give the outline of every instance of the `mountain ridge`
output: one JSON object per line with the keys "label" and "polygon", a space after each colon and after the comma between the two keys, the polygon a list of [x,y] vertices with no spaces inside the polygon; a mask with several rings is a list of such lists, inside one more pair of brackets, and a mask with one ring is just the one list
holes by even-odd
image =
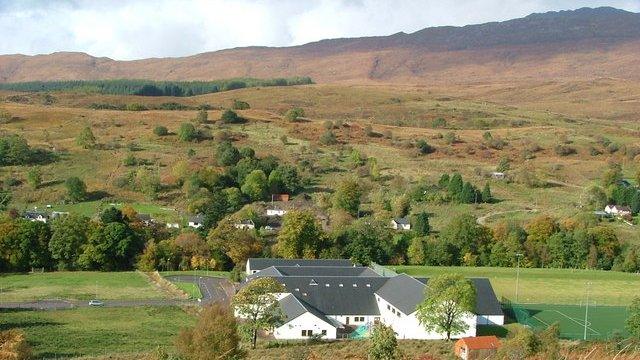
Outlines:
{"label": "mountain ridge", "polygon": [[[0,55],[0,82],[133,78],[159,80],[208,80],[235,77],[268,77],[311,76],[316,82],[385,82],[466,81],[467,76],[479,81],[495,79],[513,79],[599,76],[622,77],[628,79],[640,79],[640,62],[633,58],[640,56],[640,14],[608,7],[602,7],[531,14],[523,18],[457,27],[450,26],[430,27],[411,33],[400,32],[391,35],[353,38],[327,39],[290,47],[251,46],[208,52],[182,57],[154,58],[125,61],[114,60],[107,57],[96,57],[80,52],[60,52],[44,55]],[[621,66],[627,67],[626,71],[619,71]]]}

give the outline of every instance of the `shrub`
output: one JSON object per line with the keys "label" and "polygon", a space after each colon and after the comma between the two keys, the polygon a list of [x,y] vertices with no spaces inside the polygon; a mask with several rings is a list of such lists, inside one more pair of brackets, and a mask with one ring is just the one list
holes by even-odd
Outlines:
{"label": "shrub", "polygon": [[250,105],[247,102],[238,100],[234,100],[233,102],[232,109],[237,110],[243,110],[250,109]]}
{"label": "shrub", "polygon": [[337,139],[335,135],[331,130],[327,131],[320,137],[320,143],[324,145],[333,145],[337,143]]}
{"label": "shrub", "polygon": [[422,155],[431,153],[435,151],[435,148],[434,148],[430,145],[423,139],[421,139],[416,142],[416,147],[418,151],[418,153]]}
{"label": "shrub", "polygon": [[285,113],[285,117],[288,121],[293,122],[294,122],[298,121],[300,117],[304,117],[305,113],[303,109],[298,107],[293,107],[295,108],[290,109]]}
{"label": "shrub", "polygon": [[457,137],[455,132],[449,132],[444,135],[444,139],[446,143],[450,145],[456,142],[457,142]]}
{"label": "shrub", "polygon": [[164,136],[168,135],[168,129],[164,126],[158,126],[154,128],[153,133],[158,136]]}
{"label": "shrub", "polygon": [[235,111],[231,110],[226,110],[222,115],[221,117],[221,121],[228,124],[237,123],[241,122],[242,120],[237,114]]}
{"label": "shrub", "polygon": [[11,114],[7,111],[3,109],[0,109],[0,124],[5,124],[9,123],[12,119],[12,118]]}
{"label": "shrub", "polygon": [[126,110],[129,111],[145,111],[149,109],[145,106],[145,105],[137,103],[133,103],[131,104],[127,104],[126,106]]}
{"label": "shrub", "polygon": [[559,144],[554,147],[554,149],[555,153],[560,156],[567,156],[577,153],[576,149],[570,146]]}
{"label": "shrub", "polygon": [[183,123],[180,127],[178,133],[178,137],[180,141],[187,142],[197,139],[197,131],[193,125],[189,123]]}
{"label": "shrub", "polygon": [[371,125],[369,124],[367,124],[364,129],[365,135],[369,137],[371,137],[375,135],[374,131],[373,130]]}
{"label": "shrub", "polygon": [[287,135],[284,135],[284,134],[280,136],[280,139],[281,141],[284,145],[288,145],[288,139]]}
{"label": "shrub", "polygon": [[447,126],[447,122],[444,118],[440,117],[433,120],[432,124],[431,124],[433,128],[446,128]]}

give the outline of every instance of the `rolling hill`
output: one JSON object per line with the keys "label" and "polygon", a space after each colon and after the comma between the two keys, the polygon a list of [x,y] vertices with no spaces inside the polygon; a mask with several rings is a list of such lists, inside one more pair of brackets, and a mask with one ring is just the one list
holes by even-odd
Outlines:
{"label": "rolling hill", "polygon": [[325,83],[343,82],[348,83],[376,82],[399,83],[480,83],[490,81],[615,78],[638,80],[640,76],[640,14],[605,7],[595,9],[585,8],[572,11],[550,12],[507,21],[457,27],[427,28],[410,34],[400,33],[387,36],[324,40],[299,46],[278,48],[260,47],[238,48],[206,53],[180,58],[147,59],[131,61],[118,61],[107,58],[98,58],[82,53],[63,52],[38,56],[10,55],[0,56],[0,82],[17,82],[39,80],[77,80],[128,78],[163,80],[206,80],[237,77],[270,78],[280,76],[311,76],[316,82]]}

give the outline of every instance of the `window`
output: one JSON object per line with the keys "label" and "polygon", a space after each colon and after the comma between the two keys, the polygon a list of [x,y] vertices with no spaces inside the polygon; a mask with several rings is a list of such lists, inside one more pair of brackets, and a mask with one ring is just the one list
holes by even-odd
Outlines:
{"label": "window", "polygon": [[391,307],[388,303],[387,305],[387,309],[390,310],[391,310]]}
{"label": "window", "polygon": [[363,317],[354,317],[354,322],[364,322],[365,320],[365,318]]}
{"label": "window", "polygon": [[327,330],[322,330],[321,334],[324,336],[328,335],[327,334]]}
{"label": "window", "polygon": [[301,333],[303,337],[311,337],[313,335],[313,331],[311,330],[301,330],[303,331]]}
{"label": "window", "polygon": [[374,317],[374,324],[376,324],[380,323],[380,317]]}

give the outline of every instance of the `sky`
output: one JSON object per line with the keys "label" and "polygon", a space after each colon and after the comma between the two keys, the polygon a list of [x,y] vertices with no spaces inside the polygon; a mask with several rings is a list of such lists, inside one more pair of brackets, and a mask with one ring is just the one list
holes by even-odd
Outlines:
{"label": "sky", "polygon": [[128,60],[155,57],[177,57],[241,46],[290,46],[331,38],[387,35],[403,31],[409,33],[431,26],[453,25],[458,26],[523,17],[531,13],[587,7],[610,6],[640,13],[640,0],[599,1],[583,0],[130,0],[0,0],[0,54],[45,54],[61,51],[78,51],[119,60]]}

